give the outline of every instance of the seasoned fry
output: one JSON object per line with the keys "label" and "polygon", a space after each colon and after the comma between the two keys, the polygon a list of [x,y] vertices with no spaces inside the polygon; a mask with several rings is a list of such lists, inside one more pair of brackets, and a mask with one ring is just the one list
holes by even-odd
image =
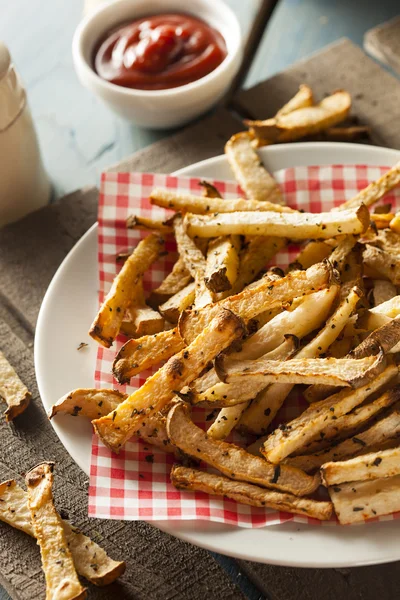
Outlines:
{"label": "seasoned fry", "polygon": [[242,482],[237,482],[222,476],[203,472],[195,469],[174,465],[171,471],[171,482],[177,489],[199,491],[214,495],[227,497],[243,504],[254,506],[271,508],[277,510],[300,514],[321,520],[326,520],[330,518],[332,511],[332,503],[313,500],[306,498],[300,498],[290,494],[267,490],[258,486]]}
{"label": "seasoned fry", "polygon": [[[343,460],[356,455],[380,449],[383,444],[392,440],[396,441],[394,446],[398,446],[398,440],[400,433],[400,413],[399,409],[395,409],[387,416],[381,419],[364,431],[353,436],[328,449],[312,454],[300,455],[284,460],[286,464],[302,469],[307,472],[311,472],[319,468],[325,463],[332,461]],[[398,390],[396,390],[396,395],[398,399]]]}
{"label": "seasoned fry", "polygon": [[371,214],[371,222],[373,222],[377,229],[385,229],[389,227],[394,217],[394,213],[382,214],[373,214],[375,213]]}
{"label": "seasoned fry", "polygon": [[222,197],[218,189],[214,185],[207,181],[204,180],[199,182],[199,184],[202,188],[202,193],[203,197],[210,198],[222,198]]}
{"label": "seasoned fry", "polygon": [[352,235],[346,235],[341,239],[336,247],[332,252],[329,258],[335,268],[342,272],[346,262],[348,256],[354,247],[357,241],[357,237]]}
{"label": "seasoned fry", "polygon": [[182,337],[188,344],[205,329],[204,328],[222,307],[229,309],[246,321],[269,309],[300,296],[325,288],[335,283],[335,274],[329,261],[312,266],[306,271],[297,271],[290,273],[286,276],[271,282],[268,278],[261,279],[257,286],[245,290],[218,303],[213,304],[196,311],[187,311],[180,317],[179,328]]}
{"label": "seasoned fry", "polygon": [[376,271],[382,276],[390,280],[395,286],[400,285],[400,259],[397,257],[381,249],[368,244],[366,244],[363,254],[363,259],[365,264]]}
{"label": "seasoned fry", "polygon": [[290,470],[286,467],[277,468],[263,459],[249,454],[244,450],[234,445],[218,440],[210,440],[205,432],[192,422],[187,407],[184,403],[178,403],[168,412],[167,423],[167,431],[171,442],[185,453],[203,461],[212,466],[231,479],[253,483],[266,487],[292,493],[297,496],[307,495],[315,491],[319,484],[319,477],[314,478],[307,476],[299,470]]}
{"label": "seasoned fry", "polygon": [[357,210],[342,211],[339,219],[337,213],[288,213],[266,212],[247,212],[206,215],[195,215],[187,213],[184,220],[186,229],[190,236],[209,237],[234,234],[241,235],[255,235],[283,237],[299,240],[313,238],[328,239],[343,234],[357,234],[365,232],[370,222],[369,210],[362,204]]}
{"label": "seasoned fry", "polygon": [[120,350],[116,356],[113,365],[113,373],[119,384],[128,383],[133,376],[170,358],[184,348],[185,344],[179,334],[177,328],[175,328],[155,335],[142,337],[136,340],[129,340]]}
{"label": "seasoned fry", "polygon": [[228,161],[237,180],[240,185],[249,199],[259,201],[268,201],[280,204],[284,204],[281,192],[274,178],[268,173],[251,143],[251,136],[246,132],[242,132],[232,136],[225,146],[225,151]]}
{"label": "seasoned fry", "polygon": [[182,312],[191,306],[195,302],[196,288],[195,282],[188,283],[188,285],[171,297],[159,307],[159,311],[169,322],[175,324],[177,323]]}
{"label": "seasoned fry", "polygon": [[341,461],[325,463],[321,468],[321,474],[322,482],[326,487],[342,483],[353,481],[363,481],[385,477],[391,477],[396,475],[400,475],[400,447],[362,455],[345,461]]}
{"label": "seasoned fry", "polygon": [[310,241],[304,246],[298,255],[294,264],[299,268],[306,269],[310,267],[316,263],[321,261],[329,257],[332,251],[332,247],[325,241]]}
{"label": "seasoned fry", "polygon": [[180,256],[174,265],[172,270],[158,287],[152,290],[148,299],[148,304],[155,309],[186,287],[191,282],[192,278],[188,270],[186,269],[184,261]]}
{"label": "seasoned fry", "polygon": [[[95,585],[104,586],[111,583],[124,573],[126,565],[124,561],[115,561],[108,556],[104,549],[67,522],[60,520],[76,570],[79,574]],[[31,516],[28,506],[28,495],[13,479],[0,484],[0,520],[26,533],[32,537],[35,537],[31,521]]]}
{"label": "seasoned fry", "polygon": [[11,421],[26,410],[31,400],[31,394],[21,380],[2,352],[0,352],[0,399],[3,399],[6,403],[8,407],[5,412],[4,415],[7,422]]}
{"label": "seasoned fry", "polygon": [[157,220],[136,215],[130,215],[127,219],[126,224],[127,229],[138,229],[150,231],[156,231],[160,233],[165,235],[173,232],[173,226],[167,222]]}
{"label": "seasoned fry", "polygon": [[33,531],[40,547],[42,564],[46,580],[46,600],[73,600],[86,598],[86,591],[80,584],[61,520],[54,506],[52,494],[53,474],[54,463],[42,463],[27,473],[26,478],[28,505],[30,512]]}
{"label": "seasoned fry", "polygon": [[389,367],[380,376],[354,391],[343,390],[323,401],[314,404],[305,410],[298,418],[291,421],[282,429],[276,429],[272,435],[265,442],[261,452],[268,460],[274,463],[279,463],[286,457],[304,446],[326,427],[327,421],[334,420],[349,412],[362,403],[366,398],[394,376],[397,370]]}
{"label": "seasoned fry", "polygon": [[133,292],[136,287],[138,282],[144,273],[151,265],[164,252],[164,240],[156,234],[151,234],[141,241],[124,264],[120,272],[115,278],[111,288],[94,321],[89,332],[92,337],[101,344],[106,347],[110,347],[118,334],[126,309],[132,304]]}
{"label": "seasoned fry", "polygon": [[[397,295],[385,301],[375,303],[375,307],[369,310],[358,320],[357,324],[368,330],[374,330],[389,322],[390,320],[400,315],[400,296]],[[377,297],[380,299],[387,294],[383,294]],[[380,282],[383,283],[390,283],[388,282]]]}
{"label": "seasoned fry", "polygon": [[314,102],[313,99],[313,94],[311,89],[308,85],[302,84],[299,88],[298,92],[276,113],[275,117],[280,117],[288,114],[296,110],[307,107],[312,106]]}
{"label": "seasoned fry", "polygon": [[[248,406],[250,402],[245,402],[234,406],[222,409],[219,413],[214,422],[209,428],[207,432],[208,436],[213,439],[225,439],[239,421],[242,414]],[[297,346],[297,338],[294,336],[287,336],[287,338],[280,346],[268,353],[267,358],[275,360],[284,360],[293,354]]]}
{"label": "seasoned fry", "polygon": [[216,293],[225,291],[231,289],[237,278],[239,267],[239,258],[238,254],[240,241],[238,236],[231,236],[227,237],[221,237],[211,241],[208,247],[206,267],[204,276],[204,280],[206,285],[210,291]]}
{"label": "seasoned fry", "polygon": [[[241,429],[257,434],[261,434],[268,426],[274,418],[288,395],[293,388],[293,384],[273,384],[268,388],[260,392],[247,410],[243,415],[240,424]],[[335,339],[339,336],[345,325],[349,317],[355,308],[358,301],[360,292],[358,288],[354,288],[345,300],[341,303],[337,309],[314,339],[309,342],[306,346],[299,351],[296,358],[312,358],[320,356],[325,353]]]}
{"label": "seasoned fry", "polygon": [[303,453],[305,449],[309,453],[314,453],[326,448],[337,440],[333,438],[342,439],[354,435],[359,428],[363,426],[384,409],[395,403],[398,399],[398,393],[390,391],[383,394],[375,400],[366,404],[359,406],[349,413],[337,418],[335,421],[328,420],[326,426],[319,433],[315,435],[314,439],[307,444],[305,448],[300,451],[299,454]]}
{"label": "seasoned fry", "polygon": [[356,196],[334,209],[336,211],[341,211],[353,208],[357,208],[363,204],[368,207],[372,205],[382,198],[387,193],[396,187],[400,184],[400,162],[395,165],[381,177],[359,192]]}
{"label": "seasoned fry", "polygon": [[360,522],[372,518],[392,513],[400,510],[400,475],[379,479],[371,481],[353,482],[331,487],[328,490],[335,509],[336,514],[339,520],[342,525]]}
{"label": "seasoned fry", "polygon": [[163,317],[159,312],[152,309],[146,304],[142,282],[141,282],[136,286],[135,293],[135,301],[127,310],[124,319],[121,324],[121,331],[125,334],[131,337],[140,337],[157,333],[163,331],[165,322]]}
{"label": "seasoned fry", "polygon": [[[373,286],[369,293],[368,298],[372,302],[374,307],[384,304],[397,296],[396,288],[391,282],[384,280],[373,280]],[[392,318],[398,315],[397,314],[393,314]]]}
{"label": "seasoned fry", "polygon": [[48,414],[50,420],[59,412],[69,414],[72,416],[82,416],[87,417],[91,420],[109,413],[115,409],[127,396],[117,390],[105,389],[78,388],[72,391],[61,398],[52,407]]}
{"label": "seasoned fry", "polygon": [[152,376],[148,378],[144,385],[132,394],[109,415],[93,421],[93,426],[105,445],[114,451],[118,451],[131,435],[140,429],[143,423],[148,417],[161,410],[171,400],[174,395],[196,378],[215,356],[243,334],[243,325],[240,319],[228,310],[222,308],[212,321],[196,339],[186,349],[182,350],[173,357]]}
{"label": "seasoned fry", "polygon": [[279,143],[297,140],[308,135],[314,135],[343,121],[347,116],[351,107],[351,96],[345,91],[341,90],[323,99],[319,104],[302,108],[283,115],[277,115],[275,118],[264,121],[256,121],[246,120],[245,124],[253,130],[255,136],[271,143]]}
{"label": "seasoned fry", "polygon": [[231,356],[231,360],[247,360],[259,358],[283,342],[285,334],[291,334],[296,336],[300,339],[307,335],[322,325],[326,320],[333,303],[337,295],[338,287],[334,285],[329,288],[309,294],[303,298],[301,303],[293,310],[284,311],[276,316],[243,343],[242,350]]}
{"label": "seasoned fry", "polygon": [[246,199],[242,198],[230,199],[213,198],[198,196],[188,193],[179,193],[173,190],[158,188],[154,188],[150,196],[150,200],[151,204],[170,209],[183,213],[189,212],[193,214],[226,213],[249,211],[255,211],[264,212],[269,211],[283,213],[296,213],[296,211],[287,206],[282,205],[266,200],[261,201],[252,198]]}
{"label": "seasoned fry", "polygon": [[[397,212],[396,214],[390,222],[389,226],[391,230],[397,233],[400,233],[400,212]],[[399,175],[399,179],[400,181],[400,177]]]}
{"label": "seasoned fry", "polygon": [[211,293],[205,285],[206,260],[201,250],[196,245],[192,238],[187,235],[181,215],[177,215],[174,220],[174,229],[178,250],[184,261],[186,267],[192,276],[195,282],[195,307],[200,308],[212,302],[213,298]]}

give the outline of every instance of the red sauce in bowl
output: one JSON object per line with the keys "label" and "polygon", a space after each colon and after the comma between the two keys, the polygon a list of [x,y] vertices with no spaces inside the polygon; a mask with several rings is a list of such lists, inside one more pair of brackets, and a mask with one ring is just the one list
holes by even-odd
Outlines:
{"label": "red sauce in bowl", "polygon": [[94,66],[96,73],[105,80],[120,86],[145,90],[158,90],[178,87],[200,79],[214,70],[222,63],[227,54],[225,40],[219,32],[200,19],[184,14],[165,14],[138,19],[128,24],[122,25],[108,33],[94,54]]}

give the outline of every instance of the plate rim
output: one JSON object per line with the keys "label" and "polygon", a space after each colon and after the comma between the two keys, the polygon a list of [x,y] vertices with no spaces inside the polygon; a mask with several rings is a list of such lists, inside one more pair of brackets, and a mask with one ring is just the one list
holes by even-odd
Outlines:
{"label": "plate rim", "polygon": [[[202,547],[211,551],[220,552],[236,558],[283,566],[328,568],[371,565],[397,561],[400,557],[400,549],[397,555],[350,561],[332,560],[311,560],[300,556],[295,560],[271,555],[254,557],[252,553],[235,549],[241,545],[237,541],[229,548],[218,546],[218,542],[214,543],[218,536],[218,532],[211,532],[211,536],[206,535],[204,540],[193,539],[194,533],[184,525],[191,523],[199,523],[199,521],[148,521],[150,525],[185,541]],[[87,243],[89,238],[97,234],[98,223],[96,221],[76,243],[59,266],[48,287],[40,308],[37,322],[34,349],[35,368],[40,398],[45,409],[42,378],[42,370],[38,359],[42,337],[41,333],[46,317],[46,307],[51,301],[53,290],[59,282],[68,263],[73,260],[81,245]],[[261,155],[276,154],[284,154],[290,147],[290,152],[306,150],[309,152],[328,149],[353,151],[361,147],[356,144],[333,142],[302,142],[295,144],[284,144],[261,149]],[[190,165],[175,171],[173,175],[193,176],[193,169],[197,170],[206,169],[212,164],[226,160],[225,155],[218,155]],[[382,154],[381,165],[386,159],[390,165],[400,158],[400,152],[394,149],[363,145],[362,152],[374,154],[378,151]],[[286,529],[291,529],[290,524],[276,526],[257,529],[248,529],[224,525],[224,532],[232,531],[237,532],[261,531],[266,534],[275,530],[277,534],[287,535]],[[88,476],[87,468],[69,449],[56,423],[52,421],[52,425],[58,438],[72,458]],[[297,532],[302,531],[304,527],[295,522],[294,526]],[[313,164],[331,164],[322,160]],[[332,527],[324,527],[325,532],[330,531]],[[360,162],[355,159],[352,164]],[[390,526],[394,521],[386,524]]]}

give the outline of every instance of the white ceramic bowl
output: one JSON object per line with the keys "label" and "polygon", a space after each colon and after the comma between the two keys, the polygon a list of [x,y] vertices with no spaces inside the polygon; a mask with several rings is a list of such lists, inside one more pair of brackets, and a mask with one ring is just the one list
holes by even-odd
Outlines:
{"label": "white ceramic bowl", "polygon": [[[154,0],[119,0],[106,5],[102,5],[94,12],[85,17],[76,30],[73,40],[72,49],[75,68],[81,83],[108,105],[112,110],[122,117],[143,127],[158,129],[179,126],[193,119],[206,111],[221,98],[231,83],[240,65],[242,54],[240,26],[236,17],[230,8],[221,0]],[[200,18],[221,32],[226,42],[228,53],[224,61],[213,71],[206,76],[194,82],[176,88],[164,90],[140,90],[127,88],[105,81],[96,74],[92,66],[94,48],[100,39],[111,29],[121,23],[150,15],[171,12],[188,13]]]}

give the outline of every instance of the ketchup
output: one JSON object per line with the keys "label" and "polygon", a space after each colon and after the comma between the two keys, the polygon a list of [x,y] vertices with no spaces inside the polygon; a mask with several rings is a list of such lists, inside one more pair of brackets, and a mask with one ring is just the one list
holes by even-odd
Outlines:
{"label": "ketchup", "polygon": [[201,20],[184,14],[164,14],[140,19],[118,27],[107,34],[95,53],[94,60],[94,69],[100,77],[110,82],[124,87],[148,90],[175,88],[200,79],[217,68],[227,55],[225,40],[219,32]]}

